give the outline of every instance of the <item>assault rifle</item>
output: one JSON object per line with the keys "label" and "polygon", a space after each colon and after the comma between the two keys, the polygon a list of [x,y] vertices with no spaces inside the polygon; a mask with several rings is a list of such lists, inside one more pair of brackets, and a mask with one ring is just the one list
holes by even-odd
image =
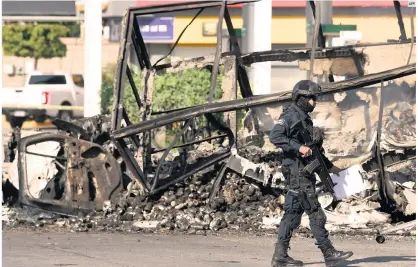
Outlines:
{"label": "assault rifle", "polygon": [[314,172],[316,172],[320,178],[323,184],[325,190],[334,195],[334,187],[335,185],[332,180],[329,173],[324,160],[320,151],[316,143],[312,138],[310,133],[308,131],[304,126],[301,120],[294,124],[291,128],[296,129],[300,132],[305,144],[304,145],[308,147],[312,150],[314,160],[311,161],[303,170],[306,175],[310,175]]}

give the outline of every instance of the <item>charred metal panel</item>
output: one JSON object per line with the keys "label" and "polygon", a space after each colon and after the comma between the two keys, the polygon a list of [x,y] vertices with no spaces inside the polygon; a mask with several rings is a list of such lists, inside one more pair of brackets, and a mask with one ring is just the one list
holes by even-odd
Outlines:
{"label": "charred metal panel", "polygon": [[[38,207],[44,210],[60,213],[76,215],[80,213],[84,214],[96,210],[101,210],[103,206],[104,201],[112,199],[122,188],[120,167],[115,158],[101,146],[82,140],[60,134],[44,133],[26,137],[21,139],[18,144],[19,194],[21,204]],[[59,184],[60,194],[42,194],[41,198],[35,198],[30,194],[27,176],[26,162],[27,146],[50,141],[54,141],[61,144],[63,152],[58,164],[64,169],[64,173],[60,176],[54,178],[56,184]],[[46,192],[50,193],[52,189],[47,186]]]}

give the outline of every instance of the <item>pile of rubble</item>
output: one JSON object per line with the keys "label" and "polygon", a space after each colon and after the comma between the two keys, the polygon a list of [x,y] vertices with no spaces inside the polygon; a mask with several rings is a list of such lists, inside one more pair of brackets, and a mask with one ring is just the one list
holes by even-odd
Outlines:
{"label": "pile of rubble", "polygon": [[[281,189],[266,188],[249,180],[241,178],[240,174],[232,172],[227,173],[224,182],[215,198],[210,203],[209,199],[213,188],[213,178],[217,172],[209,171],[187,179],[184,183],[179,183],[158,195],[148,197],[140,196],[137,191],[131,190],[130,195],[120,194],[115,202],[106,201],[102,212],[94,212],[83,218],[74,218],[36,211],[36,209],[25,208],[3,207],[3,225],[7,227],[25,226],[36,227],[55,227],[76,231],[120,231],[124,232],[153,231],[165,232],[178,231],[193,234],[204,234],[208,231],[233,230],[248,232],[270,232],[275,230],[280,223],[285,196]],[[368,190],[361,192],[341,201],[333,202],[329,195],[320,195],[319,199],[328,216],[327,228],[333,233],[358,231],[363,228],[363,233],[378,228],[384,228],[393,221],[389,214],[378,211],[380,207],[376,190],[376,184],[372,184]],[[415,162],[403,163],[400,168],[393,167],[388,172],[390,176],[396,176],[399,182],[402,177],[410,183],[415,172]],[[270,154],[254,147],[249,147],[241,151],[248,154],[254,162],[269,162]],[[302,222],[300,231],[305,232],[309,227],[308,217],[304,216]],[[275,162],[271,158],[269,163]]]}
{"label": "pile of rubble", "polygon": [[[356,90],[345,93],[335,93],[331,102],[319,102],[313,114],[314,124],[319,127],[325,130],[329,141],[325,141],[324,145],[328,155],[333,156],[360,156],[370,152],[371,148],[374,144],[378,130],[379,108],[381,97],[381,89],[377,87],[373,87],[360,90]],[[383,107],[381,135],[381,149],[385,151],[390,151],[399,150],[409,147],[415,147],[416,137],[416,107],[415,98],[412,98],[415,88],[393,84],[389,84],[383,88]],[[341,142],[333,142],[333,140],[338,140]]]}
{"label": "pile of rubble", "polygon": [[218,197],[209,203],[209,198],[212,187],[211,181],[213,173],[208,173],[191,178],[184,183],[171,187],[161,195],[147,198],[133,194],[127,196],[121,194],[114,203],[106,202],[102,213],[93,213],[82,219],[60,219],[56,216],[51,217],[44,212],[37,216],[15,208],[10,208],[3,213],[3,221],[7,221],[6,225],[15,226],[22,224],[36,226],[52,224],[65,225],[75,230],[85,230],[91,228],[98,231],[114,229],[124,231],[135,231],[145,228],[153,228],[191,232],[195,232],[207,230],[217,231],[226,228],[247,231],[262,229],[262,216],[272,216],[280,213],[284,198],[283,196],[277,198],[263,190],[257,185],[248,183],[244,180],[239,178],[236,173],[228,173],[227,177]]}

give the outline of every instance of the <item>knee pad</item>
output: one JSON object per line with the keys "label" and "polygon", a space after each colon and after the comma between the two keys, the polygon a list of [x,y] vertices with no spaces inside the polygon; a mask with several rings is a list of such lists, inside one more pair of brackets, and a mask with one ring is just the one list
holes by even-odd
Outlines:
{"label": "knee pad", "polygon": [[323,210],[320,207],[317,211],[310,214],[309,215],[310,220],[317,226],[322,228],[325,227],[327,219],[325,214]]}
{"label": "knee pad", "polygon": [[291,223],[290,225],[291,229],[295,229],[300,226],[302,217],[302,214],[299,215],[299,213],[297,216],[293,216],[292,219]]}
{"label": "knee pad", "polygon": [[304,212],[300,213],[299,211],[293,210],[294,212],[292,213],[286,212],[282,219],[281,223],[279,224],[285,224],[292,230],[297,228],[301,223],[302,213]]}
{"label": "knee pad", "polygon": [[321,206],[315,194],[315,193],[310,191],[306,192],[300,190],[298,191],[294,191],[290,193],[295,194],[297,197],[301,206],[305,212],[309,215],[313,213],[314,212],[318,211]]}

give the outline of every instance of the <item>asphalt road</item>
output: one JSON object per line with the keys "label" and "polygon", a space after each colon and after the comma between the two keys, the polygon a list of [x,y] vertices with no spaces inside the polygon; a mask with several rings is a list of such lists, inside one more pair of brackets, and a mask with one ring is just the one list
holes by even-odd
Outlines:
{"label": "asphalt road", "polygon": [[[33,267],[62,266],[110,267],[123,266],[139,266],[143,267],[174,266],[188,267],[237,266],[251,267],[260,266],[270,266],[270,261],[275,240],[275,236],[222,236],[164,235],[94,233],[39,233],[19,231],[7,232],[3,233],[3,266],[8,267],[29,266]],[[358,239],[349,240],[345,239],[334,239],[334,243],[339,250],[351,250],[355,253],[351,260],[340,266],[382,266],[416,266],[415,258],[416,256],[415,241],[409,239],[401,241],[388,240],[383,244],[377,244],[374,240]],[[295,258],[303,260],[307,266],[325,266],[320,253],[314,244],[314,239],[296,238],[292,242],[289,254]]]}

